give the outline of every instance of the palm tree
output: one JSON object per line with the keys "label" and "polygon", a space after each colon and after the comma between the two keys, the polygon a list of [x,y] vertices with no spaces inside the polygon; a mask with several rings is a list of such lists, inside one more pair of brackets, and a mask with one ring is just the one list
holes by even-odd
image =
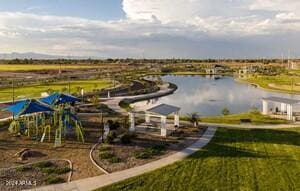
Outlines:
{"label": "palm tree", "polygon": [[196,112],[191,113],[187,114],[187,120],[191,122],[192,124],[193,122],[194,127],[197,127],[198,126],[199,114]]}

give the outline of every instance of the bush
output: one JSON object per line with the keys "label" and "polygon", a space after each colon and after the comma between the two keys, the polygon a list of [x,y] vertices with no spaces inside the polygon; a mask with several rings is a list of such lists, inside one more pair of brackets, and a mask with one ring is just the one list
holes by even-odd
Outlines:
{"label": "bush", "polygon": [[124,144],[130,144],[132,140],[132,138],[135,138],[137,136],[135,134],[131,133],[127,133],[129,132],[125,133],[125,134],[121,136],[121,143]]}
{"label": "bush", "polygon": [[20,166],[22,167],[18,167],[17,166],[16,171],[20,172],[24,172],[32,169],[32,167],[30,166]]}
{"label": "bush", "polygon": [[112,148],[106,145],[104,145],[100,147],[99,150],[101,152],[106,151],[110,151],[111,149]]}
{"label": "bush", "polygon": [[144,150],[144,151],[139,152],[135,152],[134,154],[135,158],[140,159],[147,159],[152,157],[151,153],[148,152]]}
{"label": "bush", "polygon": [[118,163],[122,162],[122,159],[118,157],[115,156],[113,157],[108,161],[111,163]]}
{"label": "bush", "polygon": [[54,173],[57,174],[64,174],[70,172],[72,169],[69,167],[64,167],[60,168],[55,168]]}
{"label": "bush", "polygon": [[49,161],[42,161],[44,162],[40,162],[34,165],[36,167],[41,168],[45,168],[50,167],[55,165],[51,162]]}
{"label": "bush", "polygon": [[105,143],[109,144],[113,143],[114,139],[118,136],[116,136],[116,132],[112,131],[110,131],[107,136],[105,140]]}
{"label": "bush", "polygon": [[55,170],[55,168],[51,167],[49,168],[43,168],[42,167],[41,172],[48,174],[53,174]]}
{"label": "bush", "polygon": [[222,114],[225,116],[230,114],[230,113],[229,109],[225,107],[225,108],[222,109]]}
{"label": "bush", "polygon": [[104,152],[100,152],[99,154],[99,158],[102,159],[109,159],[115,156],[114,155],[112,152],[106,151]]}
{"label": "bush", "polygon": [[107,121],[109,126],[111,130],[115,130],[119,128],[120,128],[120,124],[118,120],[114,121],[113,120],[109,120]]}
{"label": "bush", "polygon": [[48,168],[45,168],[41,169],[42,172],[48,174],[55,174],[59,175],[60,174],[64,174],[71,171],[71,168],[67,167],[57,168],[59,167],[52,167]]}
{"label": "bush", "polygon": [[250,112],[251,114],[256,115],[260,115],[261,114],[259,110],[255,107],[251,109]]}
{"label": "bush", "polygon": [[65,182],[65,180],[61,177],[53,175],[49,175],[47,178],[46,182],[49,184],[53,184]]}
{"label": "bush", "polygon": [[162,144],[160,145],[156,145],[149,148],[144,149],[143,151],[137,152],[135,153],[135,157],[141,159],[147,159],[153,157],[151,156],[160,155],[166,148],[166,146]]}

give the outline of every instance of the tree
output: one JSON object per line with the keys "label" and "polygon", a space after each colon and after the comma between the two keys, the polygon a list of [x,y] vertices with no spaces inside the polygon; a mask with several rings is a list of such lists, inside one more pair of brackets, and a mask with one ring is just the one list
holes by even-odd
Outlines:
{"label": "tree", "polygon": [[230,112],[228,108],[226,107],[222,109],[222,114],[225,116],[230,114]]}
{"label": "tree", "polygon": [[191,113],[187,114],[187,120],[191,122],[192,124],[193,122],[194,127],[197,127],[198,126],[199,114],[196,112]]}
{"label": "tree", "polygon": [[97,97],[96,95],[92,97],[91,100],[91,101],[93,105],[97,105],[99,102],[98,95]]}

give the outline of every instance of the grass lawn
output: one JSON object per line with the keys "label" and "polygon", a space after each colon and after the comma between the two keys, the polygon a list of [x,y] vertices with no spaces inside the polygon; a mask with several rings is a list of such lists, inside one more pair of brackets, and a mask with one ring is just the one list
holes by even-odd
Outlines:
{"label": "grass lawn", "polygon": [[300,190],[300,128],[273,130],[251,129],[229,129],[219,128],[214,138],[204,149],[181,161],[158,170],[111,185],[97,190],[100,191],[127,190],[133,191],[172,190],[176,191],[187,190],[192,191],[205,190],[229,190],[227,191],[239,190]]}
{"label": "grass lawn", "polygon": [[218,116],[206,117],[202,117],[200,118],[200,122],[215,123],[234,124],[240,124],[240,119],[250,119],[252,124],[283,124],[288,123],[288,121],[283,119],[274,118],[260,114],[261,113],[246,112],[248,113],[235,114],[224,116]]}
{"label": "grass lawn", "polygon": [[[54,91],[60,91],[65,90],[63,91],[68,92],[68,82],[55,82],[53,83],[45,84],[41,84],[26,86],[15,88],[15,97],[16,99],[29,98],[36,97],[40,97],[42,92],[47,92],[50,88]],[[79,81],[71,81],[70,85],[71,89],[71,93],[79,93],[79,87],[83,88],[86,92],[90,92],[94,90],[95,89],[102,89],[111,86],[111,82],[107,80],[83,80]],[[3,88],[1,89],[0,90],[0,101],[4,101],[11,100],[12,92],[12,88]]]}
{"label": "grass lawn", "polygon": [[0,71],[16,71],[25,70],[23,71],[30,70],[46,70],[57,69],[57,71],[60,67],[63,69],[74,69],[91,68],[96,68],[101,67],[101,65],[97,66],[90,65],[68,64],[67,65],[63,64],[61,66],[58,64],[0,64]]}
{"label": "grass lawn", "polygon": [[298,76],[294,76],[292,81],[292,79],[291,76],[283,74],[282,75],[274,76],[259,76],[253,77],[255,76],[249,76],[247,80],[239,79],[236,81],[245,82],[257,84],[261,87],[267,89],[277,91],[292,93],[292,90],[291,85],[293,81],[293,93],[300,93],[300,85],[296,83],[299,82],[300,82],[300,77]]}

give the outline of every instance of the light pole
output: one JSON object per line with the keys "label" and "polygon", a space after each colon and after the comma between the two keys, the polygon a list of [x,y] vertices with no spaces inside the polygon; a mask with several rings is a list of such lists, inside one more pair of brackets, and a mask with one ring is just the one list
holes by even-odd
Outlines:
{"label": "light pole", "polygon": [[15,90],[14,83],[14,78],[12,78],[12,100],[14,105],[15,101],[15,91],[14,88]]}

